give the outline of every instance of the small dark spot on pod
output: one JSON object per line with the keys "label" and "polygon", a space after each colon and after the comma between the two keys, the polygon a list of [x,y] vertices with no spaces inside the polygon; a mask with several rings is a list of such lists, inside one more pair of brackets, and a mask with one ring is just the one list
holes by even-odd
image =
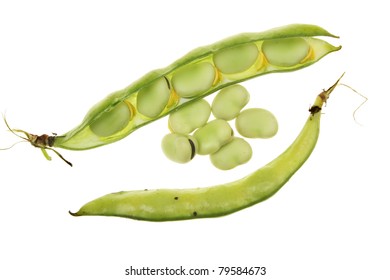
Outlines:
{"label": "small dark spot on pod", "polygon": [[54,136],[49,136],[47,140],[47,144],[50,148],[51,147],[54,145],[55,139],[57,134],[54,134]]}
{"label": "small dark spot on pod", "polygon": [[195,210],[193,213],[193,216],[197,216],[197,212]]}
{"label": "small dark spot on pod", "polygon": [[309,111],[314,117],[314,113],[315,114],[321,111],[321,107],[317,106],[312,106],[309,110]]}
{"label": "small dark spot on pod", "polygon": [[144,191],[148,191],[148,189],[144,189]]}
{"label": "small dark spot on pod", "polygon": [[178,197],[174,197],[175,200],[178,200],[180,198]]}

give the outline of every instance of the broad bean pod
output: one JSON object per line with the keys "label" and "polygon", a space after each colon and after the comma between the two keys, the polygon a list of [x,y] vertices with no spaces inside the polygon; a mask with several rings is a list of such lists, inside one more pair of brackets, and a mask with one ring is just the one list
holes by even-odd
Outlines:
{"label": "broad bean pod", "polygon": [[322,107],[338,83],[340,79],[334,85],[320,93],[309,110],[310,114],[300,133],[292,144],[280,155],[268,164],[242,179],[232,182],[210,187],[189,189],[166,189],[127,191],[109,194],[92,201],[82,206],[80,210],[75,213],[69,212],[74,216],[94,215],[105,216],[114,216],[151,221],[166,221],[213,217],[223,216],[240,210],[265,200],[275,194],[307,160],[315,147],[319,136],[321,112]]}
{"label": "broad bean pod", "polygon": [[329,53],[339,50],[341,46],[336,47],[314,36],[321,36],[338,37],[315,25],[299,24],[293,24],[258,33],[246,33],[237,35],[208,46],[197,48],[165,68],[150,72],[124,89],[113,93],[97,104],[87,113],[83,121],[76,127],[63,135],[53,136],[47,146],[75,150],[89,149],[108,144],[120,140],[139,128],[179,109],[189,103],[204,97],[216,91],[233,84],[268,73],[294,71],[313,64]]}

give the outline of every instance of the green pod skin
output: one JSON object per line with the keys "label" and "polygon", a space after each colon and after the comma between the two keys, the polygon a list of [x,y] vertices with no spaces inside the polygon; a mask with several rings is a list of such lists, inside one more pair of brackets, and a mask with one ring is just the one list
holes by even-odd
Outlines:
{"label": "green pod skin", "polygon": [[321,112],[322,107],[341,78],[333,86],[319,94],[310,110],[310,114],[303,128],[293,143],[277,158],[251,174],[239,180],[233,182],[205,188],[183,189],[166,189],[131,191],[114,193],[103,196],[86,204],[76,213],[69,212],[74,216],[94,215],[103,216],[113,216],[150,221],[167,221],[216,217],[226,215],[240,210],[265,200],[275,194],[307,160],[315,147],[319,135]]}
{"label": "green pod skin", "polygon": [[[268,73],[294,71],[308,66],[316,62],[329,53],[339,50],[342,46],[336,47],[322,40],[312,37],[321,36],[338,37],[315,25],[293,24],[258,33],[246,33],[237,35],[208,46],[197,48],[165,68],[152,71],[122,90],[113,93],[97,104],[88,112],[81,124],[65,134],[53,137],[49,147],[55,147],[73,150],[82,150],[89,149],[112,143],[122,139],[137,129],[170,113],[193,101],[197,100],[223,88]],[[139,92],[146,93],[145,88],[155,89],[154,83],[159,82],[165,93],[170,92],[170,98],[157,98],[156,103],[141,110],[137,108],[137,97]],[[181,80],[180,89],[185,85],[184,81],[193,73],[182,74],[187,69],[197,75],[197,79],[208,80],[200,87],[195,89],[188,95],[176,91],[174,83],[176,79]],[[286,43],[293,46],[293,52],[288,59],[288,63],[281,65],[275,56],[279,50],[284,51],[287,47],[282,45]],[[264,42],[267,42],[265,50],[270,55],[268,60],[262,50]],[[108,127],[110,123],[105,120],[119,118],[115,120],[115,127]],[[126,107],[128,111],[115,110],[116,106]],[[214,67],[215,73],[209,74],[210,67]],[[229,63],[229,55],[235,55],[234,59]],[[196,65],[206,66],[199,70]],[[147,116],[142,114],[142,111],[148,112]],[[145,95],[142,100],[149,100]],[[245,59],[244,64],[239,58]],[[109,113],[115,111],[115,116]],[[257,51],[259,55],[254,59]],[[163,80],[167,81],[164,87]],[[215,80],[210,84],[211,78]],[[220,70],[217,65],[222,65]],[[186,77],[181,79],[181,74]],[[276,51],[272,51],[274,45]],[[151,94],[157,94],[154,90]],[[107,126],[107,131],[103,128]]]}

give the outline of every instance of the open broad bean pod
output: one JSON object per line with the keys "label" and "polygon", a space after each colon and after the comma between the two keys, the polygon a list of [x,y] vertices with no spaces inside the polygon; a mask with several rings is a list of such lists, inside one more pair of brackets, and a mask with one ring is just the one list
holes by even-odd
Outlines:
{"label": "open broad bean pod", "polygon": [[125,88],[109,95],[90,109],[80,124],[65,134],[59,135],[35,135],[19,129],[10,129],[13,133],[29,142],[34,146],[40,148],[47,159],[51,159],[46,150],[54,152],[70,165],[54,148],[60,148],[74,150],[85,150],[109,144],[122,139],[137,129],[169,114],[174,112],[189,103],[205,97],[212,93],[231,85],[262,75],[270,73],[294,71],[312,65],[328,54],[341,49],[341,46],[336,46],[316,37],[323,36],[338,38],[321,27],[307,24],[292,24],[257,33],[243,33],[220,41],[208,46],[200,47],[190,52],[167,67],[150,72]]}
{"label": "open broad bean pod", "polygon": [[150,72],[127,87],[112,94],[94,106],[87,114],[82,122],[72,130],[62,135],[54,137],[51,146],[67,149],[78,150],[90,149],[117,141],[125,137],[135,130],[151,122],[175,111],[189,102],[193,102],[227,86],[268,73],[294,71],[313,64],[329,53],[339,50],[342,47],[336,47],[323,40],[314,37],[319,36],[337,37],[322,28],[314,25],[300,24],[293,24],[258,33],[246,33],[237,35],[208,46],[198,48],[190,52],[167,67]]}

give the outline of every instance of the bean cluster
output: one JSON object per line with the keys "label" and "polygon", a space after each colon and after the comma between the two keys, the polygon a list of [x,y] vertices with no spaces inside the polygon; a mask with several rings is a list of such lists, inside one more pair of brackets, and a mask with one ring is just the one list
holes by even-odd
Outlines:
{"label": "bean cluster", "polygon": [[[163,137],[161,145],[164,154],[171,160],[178,163],[186,163],[190,161],[197,155],[209,155],[212,164],[217,168],[223,170],[230,170],[249,161],[252,156],[252,149],[250,145],[243,137],[247,138],[270,138],[277,134],[278,128],[278,124],[277,120],[273,114],[267,110],[259,108],[252,108],[243,110],[248,103],[250,98],[248,91],[241,85],[236,84],[222,89],[216,96],[211,105],[204,99],[200,99],[185,106],[170,115],[168,121],[168,126],[171,132]],[[229,122],[235,121],[235,129],[233,129]],[[235,135],[235,130],[241,137]]]}

